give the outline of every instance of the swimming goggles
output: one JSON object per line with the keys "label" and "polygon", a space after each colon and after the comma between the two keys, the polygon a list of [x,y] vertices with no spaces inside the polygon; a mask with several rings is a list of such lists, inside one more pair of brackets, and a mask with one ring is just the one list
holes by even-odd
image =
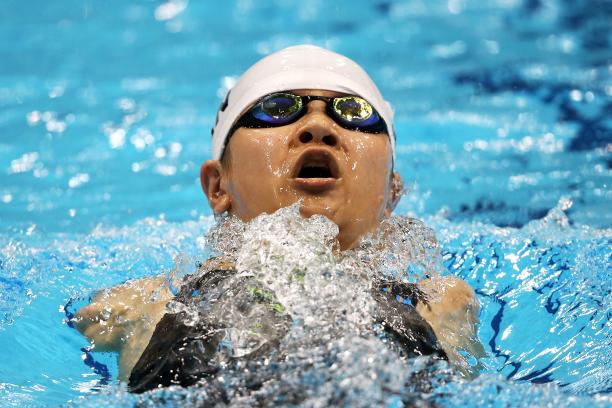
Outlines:
{"label": "swimming goggles", "polygon": [[284,126],[296,122],[307,112],[306,106],[312,101],[321,100],[326,103],[326,114],[340,126],[346,129],[369,133],[388,133],[385,122],[371,104],[361,97],[354,95],[350,95],[338,97],[328,97],[311,95],[301,96],[286,92],[280,92],[267,95],[258,100],[246,113],[242,115],[229,131],[228,138],[240,127],[253,128],[267,128]]}

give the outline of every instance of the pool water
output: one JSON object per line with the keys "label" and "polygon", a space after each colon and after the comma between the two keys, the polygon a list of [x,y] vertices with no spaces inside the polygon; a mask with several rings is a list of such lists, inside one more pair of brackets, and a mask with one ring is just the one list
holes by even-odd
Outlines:
{"label": "pool water", "polygon": [[331,48],[358,61],[371,74],[396,111],[397,167],[409,188],[395,212],[420,218],[437,232],[445,273],[460,276],[473,286],[482,305],[479,336],[488,353],[483,373],[475,381],[451,381],[438,385],[426,401],[446,406],[612,406],[611,260],[612,40],[612,4],[606,0],[384,1],[237,1],[220,4],[182,0],[135,2],[106,1],[22,2],[7,0],[0,9],[2,41],[0,45],[0,357],[0,401],[8,406],[87,405],[132,405],[143,402],[117,386],[114,356],[87,352],[89,344],[65,320],[96,290],[130,279],[164,273],[183,260],[203,260],[209,255],[203,237],[214,222],[197,180],[199,165],[210,156],[210,131],[218,105],[237,76],[260,57],[288,45],[307,42]]}

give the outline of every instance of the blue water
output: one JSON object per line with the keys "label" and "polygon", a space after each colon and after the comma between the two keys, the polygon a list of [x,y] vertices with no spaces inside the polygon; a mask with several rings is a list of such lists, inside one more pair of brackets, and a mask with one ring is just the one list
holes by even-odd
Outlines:
{"label": "blue water", "polygon": [[54,2],[7,0],[0,8],[0,298],[0,401],[10,406],[133,404],[136,400],[115,386],[116,367],[112,355],[88,354],[86,341],[65,323],[66,313],[85,303],[93,291],[133,278],[157,274],[174,266],[176,257],[206,258],[202,237],[213,221],[197,179],[199,164],[210,156],[210,127],[229,82],[260,57],[285,46],[306,42],[328,47],[357,60],[368,70],[395,108],[398,139],[397,168],[409,187],[396,212],[421,218],[436,230],[448,273],[461,276],[474,287],[483,306],[479,336],[488,352],[485,372],[473,382],[441,385],[430,398],[444,406],[557,406],[612,405],[611,257],[612,45],[612,3],[604,0],[382,1],[327,2],[305,1],[167,2],[78,1]]}

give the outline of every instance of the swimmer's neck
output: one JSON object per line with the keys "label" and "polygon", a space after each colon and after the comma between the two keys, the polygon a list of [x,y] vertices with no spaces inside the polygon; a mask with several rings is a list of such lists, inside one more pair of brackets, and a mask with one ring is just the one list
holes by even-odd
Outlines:
{"label": "swimmer's neck", "polygon": [[[322,215],[338,226],[339,231],[337,237],[337,248],[341,251],[347,251],[358,247],[363,239],[375,233],[380,226],[382,221],[390,216],[390,214],[385,213],[375,225],[371,225],[364,233],[362,225],[358,228],[354,228],[354,223],[360,223],[358,219],[353,220],[354,222],[347,225],[339,225],[337,224],[325,214],[307,212],[302,208],[300,208],[300,215],[304,218],[309,218],[314,215]],[[233,216],[246,223],[250,222],[255,217],[243,217],[231,210],[223,214],[226,215]],[[220,222],[218,218],[216,222]]]}

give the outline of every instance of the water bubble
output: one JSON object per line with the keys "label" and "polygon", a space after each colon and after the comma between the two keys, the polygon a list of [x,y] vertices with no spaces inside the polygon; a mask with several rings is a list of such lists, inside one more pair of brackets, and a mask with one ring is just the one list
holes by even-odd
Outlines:
{"label": "water bubble", "polygon": [[464,6],[462,0],[449,0],[447,4],[448,11],[452,14],[459,14],[461,13]]}
{"label": "water bubble", "polygon": [[431,52],[433,56],[438,58],[445,59],[453,58],[459,56],[463,54],[467,51],[467,45],[462,41],[455,41],[449,44],[438,44],[433,46]]}
{"label": "water bubble", "polygon": [[136,163],[132,163],[131,168],[131,170],[135,173],[136,173],[142,170],[143,166],[141,163],[140,163],[134,162]]}
{"label": "water bubble", "polygon": [[104,130],[108,138],[110,147],[113,149],[118,149],[122,147],[125,143],[126,130],[122,128],[116,128],[110,127]]}
{"label": "water bubble", "polygon": [[26,235],[29,236],[31,236],[34,231],[35,230],[37,226],[36,224],[31,224],[26,231]]}
{"label": "water bubble", "polygon": [[484,43],[486,48],[489,53],[495,55],[499,54],[500,50],[499,44],[497,41],[489,40],[483,40]]}
{"label": "water bubble", "polygon": [[176,17],[180,14],[187,8],[188,2],[187,0],[170,0],[166,2],[159,5],[155,10],[155,19],[159,21],[164,21],[172,19]]}
{"label": "water bubble", "polygon": [[30,152],[24,154],[19,158],[11,161],[10,167],[9,169],[9,173],[20,173],[27,172],[33,169],[37,160],[38,160],[39,156],[38,152]]}
{"label": "water bubble", "polygon": [[117,105],[124,111],[132,111],[135,109],[136,105],[135,101],[133,99],[129,98],[122,98],[118,101]]}
{"label": "water bubble", "polygon": [[47,121],[45,125],[45,127],[48,132],[59,133],[63,133],[67,127],[65,122],[58,120],[52,119],[48,121]]}
{"label": "water bubble", "polygon": [[33,126],[39,123],[41,119],[41,114],[39,111],[35,110],[30,112],[26,115],[26,117],[27,121],[30,126]]}
{"label": "water bubble", "polygon": [[157,158],[164,158],[166,155],[166,149],[162,147],[159,147],[155,150],[154,155]]}
{"label": "water bubble", "polygon": [[158,174],[162,175],[163,176],[171,176],[175,175],[177,170],[176,166],[172,165],[164,164],[159,164],[155,166],[154,171]]}
{"label": "water bubble", "polygon": [[578,102],[582,101],[583,97],[583,95],[581,91],[577,89],[575,89],[570,92],[570,98],[574,101]]}
{"label": "water bubble", "polygon": [[557,207],[563,211],[567,211],[568,210],[572,207],[573,203],[573,201],[568,197],[563,197],[561,198],[560,198]]}
{"label": "water bubble", "polygon": [[177,142],[171,142],[168,148],[170,157],[174,158],[178,157],[181,152],[183,148],[182,144]]}
{"label": "water bubble", "polygon": [[69,179],[68,184],[69,188],[77,188],[89,182],[90,181],[90,177],[88,173],[79,173]]}
{"label": "water bubble", "polygon": [[48,98],[54,99],[60,97],[64,94],[65,88],[63,85],[56,85],[50,90],[48,96],[50,97]]}

